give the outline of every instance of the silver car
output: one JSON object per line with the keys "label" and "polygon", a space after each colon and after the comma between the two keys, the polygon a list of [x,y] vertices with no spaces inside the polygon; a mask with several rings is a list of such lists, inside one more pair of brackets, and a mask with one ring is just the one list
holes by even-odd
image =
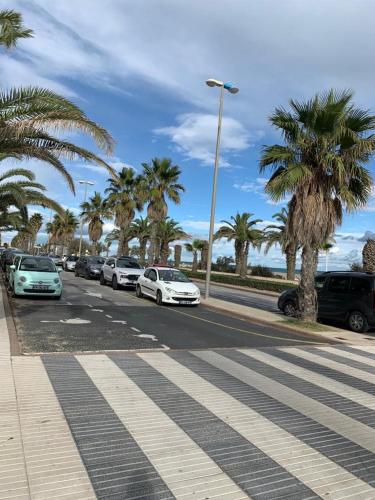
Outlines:
{"label": "silver car", "polygon": [[71,272],[75,270],[76,262],[78,261],[79,257],[77,256],[67,256],[65,260],[63,265],[63,269],[66,271],[71,271]]}

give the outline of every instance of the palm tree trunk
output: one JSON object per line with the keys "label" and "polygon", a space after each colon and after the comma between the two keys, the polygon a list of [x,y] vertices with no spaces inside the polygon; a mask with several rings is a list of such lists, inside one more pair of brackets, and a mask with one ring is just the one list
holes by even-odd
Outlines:
{"label": "palm tree trunk", "polygon": [[301,281],[298,290],[298,317],[305,321],[311,321],[315,322],[317,319],[317,304],[315,286],[315,278],[317,263],[317,252],[312,248],[305,246],[302,252]]}
{"label": "palm tree trunk", "polygon": [[197,251],[195,251],[194,250],[193,255],[192,272],[196,272],[198,267],[198,258]]}
{"label": "palm tree trunk", "polygon": [[155,220],[152,224],[151,229],[150,239],[150,243],[148,251],[148,262],[150,266],[154,263],[157,251],[157,224]]}
{"label": "palm tree trunk", "polygon": [[242,266],[243,252],[243,245],[241,242],[237,241],[235,241],[235,259],[236,267],[235,272],[240,275],[241,273]]}
{"label": "palm tree trunk", "polygon": [[168,264],[169,248],[167,241],[166,243],[163,243],[161,247],[161,265],[166,265]]}
{"label": "palm tree trunk", "polygon": [[242,257],[241,262],[240,277],[242,278],[246,278],[247,274],[248,259],[249,249],[249,242],[247,241],[244,248]]}
{"label": "palm tree trunk", "polygon": [[295,280],[295,276],[296,258],[296,252],[295,248],[287,248],[286,251],[286,257],[287,275],[287,279],[293,281]]}
{"label": "palm tree trunk", "polygon": [[181,245],[175,245],[174,250],[174,266],[177,268],[179,268],[181,263],[181,257],[182,249]]}
{"label": "palm tree trunk", "polygon": [[146,238],[142,238],[139,240],[140,254],[140,261],[141,265],[145,265],[146,261],[146,254],[147,240]]}

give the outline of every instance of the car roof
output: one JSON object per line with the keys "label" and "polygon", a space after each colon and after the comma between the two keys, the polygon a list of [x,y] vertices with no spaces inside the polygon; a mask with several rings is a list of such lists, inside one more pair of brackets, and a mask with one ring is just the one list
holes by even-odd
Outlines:
{"label": "car roof", "polygon": [[170,270],[175,271],[173,270],[178,270],[178,269],[168,266],[156,265],[154,266],[150,266],[149,268],[160,270]]}
{"label": "car roof", "polygon": [[374,277],[375,279],[375,273],[368,272],[352,271],[327,271],[329,272],[324,272],[317,275],[318,276],[328,277],[333,276],[356,277],[373,279]]}

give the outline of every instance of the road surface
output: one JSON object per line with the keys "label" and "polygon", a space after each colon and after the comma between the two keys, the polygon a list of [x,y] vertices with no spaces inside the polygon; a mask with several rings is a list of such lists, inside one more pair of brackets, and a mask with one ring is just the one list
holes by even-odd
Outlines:
{"label": "road surface", "polygon": [[125,290],[113,290],[108,286],[101,286],[99,282],[76,277],[71,273],[64,272],[62,276],[64,287],[63,298],[59,301],[44,298],[19,298],[11,300],[11,307],[15,318],[16,328],[24,352],[96,351],[101,350],[147,349],[157,348],[166,349],[195,349],[241,347],[258,347],[292,345],[315,342],[313,338],[308,338],[276,328],[253,323],[214,311],[202,306],[195,308],[166,306],[160,307],[148,299],[138,299],[133,291]]}

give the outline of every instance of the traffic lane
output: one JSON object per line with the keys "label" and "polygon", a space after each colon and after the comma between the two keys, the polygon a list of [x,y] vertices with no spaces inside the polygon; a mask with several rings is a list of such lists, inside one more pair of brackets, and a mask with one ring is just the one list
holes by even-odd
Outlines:
{"label": "traffic lane", "polygon": [[64,288],[63,297],[60,302],[43,299],[15,299],[14,304],[17,330],[24,352],[58,352],[93,351],[162,348],[182,349],[262,346],[291,345],[314,340],[278,329],[249,322],[213,311],[207,308],[157,307],[153,301],[146,299],[137,299],[133,291],[113,290],[107,286],[101,286],[98,282],[75,277],[71,274],[63,273]]}
{"label": "traffic lane", "polygon": [[[210,296],[214,298],[255,308],[271,312],[279,312],[277,305],[277,297],[268,296],[240,290],[212,285],[211,283],[210,288]],[[201,283],[195,282],[203,296],[205,289],[205,285]]]}

